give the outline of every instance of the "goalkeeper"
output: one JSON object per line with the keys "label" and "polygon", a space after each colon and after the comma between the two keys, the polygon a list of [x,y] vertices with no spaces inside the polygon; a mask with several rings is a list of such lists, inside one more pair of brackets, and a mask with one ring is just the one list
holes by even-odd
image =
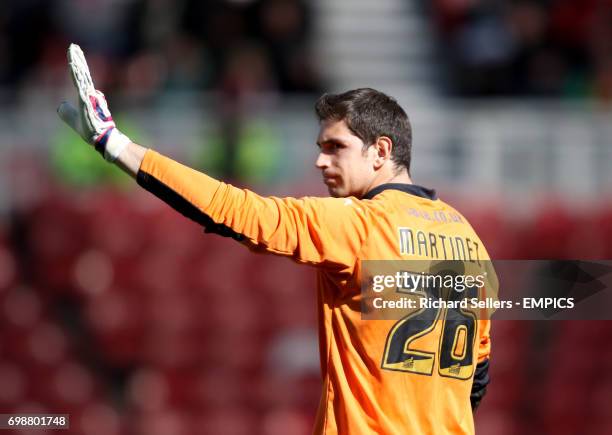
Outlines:
{"label": "goalkeeper", "polygon": [[[361,320],[362,261],[373,259],[398,260],[414,259],[463,260],[458,250],[442,243],[449,240],[460,241],[478,261],[489,259],[485,248],[463,216],[435,196],[435,191],[413,184],[409,174],[411,155],[411,126],[404,111],[391,97],[372,89],[359,89],[340,94],[325,94],[315,103],[320,126],[317,143],[320,150],[316,163],[330,194],[330,198],[288,198],[266,197],[223,183],[135,143],[117,129],[102,93],[95,89],[82,50],[74,44],[68,48],[69,67],[79,96],[77,108],[65,102],[58,107],[59,116],[106,159],[116,164],[137,180],[138,184],[208,230],[233,238],[251,249],[285,256],[317,267],[319,340],[323,386],[314,432],[318,434],[432,434],[474,434],[473,412],[486,392],[490,348],[489,321],[470,318],[453,330],[454,340],[447,341],[450,322],[436,316],[430,325],[408,320]],[[407,244],[403,238],[407,232],[429,236]]]}

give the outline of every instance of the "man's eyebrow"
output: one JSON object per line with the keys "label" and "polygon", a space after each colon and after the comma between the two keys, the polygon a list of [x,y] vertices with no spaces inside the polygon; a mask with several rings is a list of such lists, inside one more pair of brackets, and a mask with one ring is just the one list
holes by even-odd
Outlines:
{"label": "man's eyebrow", "polygon": [[316,143],[319,147],[323,145],[324,144],[342,144],[342,141],[338,139],[334,138],[330,138],[328,139],[316,142]]}

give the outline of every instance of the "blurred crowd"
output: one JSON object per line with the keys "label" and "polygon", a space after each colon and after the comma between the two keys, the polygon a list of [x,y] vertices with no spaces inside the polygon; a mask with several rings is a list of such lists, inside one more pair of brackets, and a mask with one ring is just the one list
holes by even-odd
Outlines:
{"label": "blurred crowd", "polygon": [[70,42],[79,43],[86,52],[97,86],[106,92],[129,91],[133,97],[154,97],[164,91],[201,89],[221,91],[231,96],[240,96],[253,92],[317,92],[321,86],[310,48],[311,18],[308,3],[302,0],[217,0],[204,2],[196,0],[6,0],[0,6],[0,83],[8,92],[8,98],[17,96],[21,90],[30,87],[58,88],[66,81],[66,48]]}
{"label": "blurred crowd", "polygon": [[[261,92],[283,92],[316,93],[325,88],[312,46],[314,16],[311,2],[302,0],[103,0],[6,0],[0,6],[0,84],[5,90],[4,98],[18,97],[20,91],[32,86],[56,88],[65,82],[65,50],[70,41],[82,45],[94,70],[97,85],[108,92],[129,91],[132,97],[154,97],[165,91],[202,89],[220,91],[231,98]],[[442,68],[449,78],[440,85],[460,96],[512,96],[519,95],[612,98],[612,5],[609,0],[436,0],[429,7],[438,33]]]}
{"label": "blurred crowd", "polygon": [[518,96],[523,95],[565,97],[593,97],[608,101],[612,100],[612,3],[608,0],[513,0],[509,1],[469,0],[436,0],[433,5],[434,17],[439,36],[443,60],[448,63],[449,86],[452,93],[467,96]]}
{"label": "blurred crowd", "polygon": [[[85,52],[96,87],[106,94],[118,120],[126,107],[160,107],[177,97],[196,102],[204,90],[218,98],[213,118],[218,157],[210,169],[227,179],[244,178],[250,167],[240,162],[262,159],[261,155],[244,159],[245,150],[252,150],[257,137],[253,114],[281,94],[318,93],[323,89],[311,49],[312,17],[309,2],[301,0],[132,0],[7,0],[0,3],[0,106],[16,102],[40,108],[40,98],[53,98],[55,104],[63,98],[74,98],[69,86],[66,51],[71,42],[78,43]],[[63,165],[84,175],[98,171],[79,157],[77,163],[72,153],[62,153]],[[67,145],[70,138],[62,138],[62,144]],[[243,146],[246,136],[251,147]],[[208,150],[207,162],[212,153]]]}

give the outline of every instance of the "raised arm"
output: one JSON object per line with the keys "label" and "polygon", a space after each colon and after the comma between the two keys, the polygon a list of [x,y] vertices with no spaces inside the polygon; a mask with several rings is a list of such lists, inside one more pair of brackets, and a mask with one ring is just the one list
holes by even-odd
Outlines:
{"label": "raised arm", "polygon": [[253,192],[224,183],[166,157],[152,150],[147,150],[137,175],[138,184],[164,201],[185,216],[205,227],[208,232],[213,232],[236,239],[254,249],[292,257],[295,261],[327,267],[339,271],[347,271],[354,266],[357,255],[368,235],[370,212],[360,201],[348,198],[293,198],[263,197]]}
{"label": "raised arm", "polygon": [[299,262],[328,266],[338,270],[344,270],[353,266],[357,254],[366,238],[368,210],[355,200],[327,198],[306,198],[302,199],[266,197],[221,182],[135,143],[117,129],[103,94],[95,88],[83,53],[77,45],[72,44],[68,50],[68,58],[71,74],[78,92],[78,109],[64,101],[58,108],[58,115],[87,142],[103,155],[106,160],[113,162],[137,180],[138,184],[167,203],[185,216],[205,227],[208,232],[213,232],[232,237],[255,249],[292,257]]}

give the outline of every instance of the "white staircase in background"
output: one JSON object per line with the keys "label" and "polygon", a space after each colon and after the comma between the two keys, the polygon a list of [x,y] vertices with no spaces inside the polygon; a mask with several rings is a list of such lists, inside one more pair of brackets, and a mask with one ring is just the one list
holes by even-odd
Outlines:
{"label": "white staircase in background", "polygon": [[431,25],[420,9],[419,0],[317,0],[313,2],[315,17],[315,49],[321,61],[319,68],[332,89],[337,91],[366,86],[378,88],[393,95],[408,92],[413,95],[428,96],[433,94],[436,69],[434,62],[434,40]]}

